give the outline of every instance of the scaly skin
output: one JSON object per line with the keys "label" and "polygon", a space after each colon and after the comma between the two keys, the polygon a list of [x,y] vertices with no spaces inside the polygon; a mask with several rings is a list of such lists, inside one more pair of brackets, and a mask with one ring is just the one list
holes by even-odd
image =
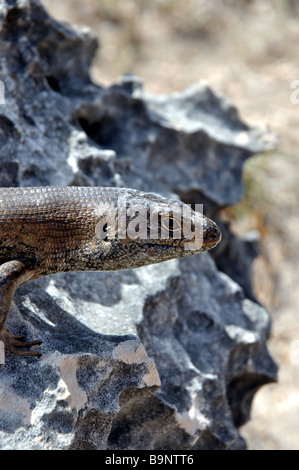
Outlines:
{"label": "scaly skin", "polygon": [[40,352],[22,349],[41,344],[41,341],[23,342],[23,336],[13,336],[4,326],[7,315],[15,290],[24,283],[33,279],[58,272],[77,271],[106,271],[128,269],[202,252],[214,247],[221,240],[221,233],[215,223],[201,214],[191,210],[181,202],[127,188],[65,187],[42,187],[38,188],[0,188],[0,337],[7,350],[18,355],[40,357]]}

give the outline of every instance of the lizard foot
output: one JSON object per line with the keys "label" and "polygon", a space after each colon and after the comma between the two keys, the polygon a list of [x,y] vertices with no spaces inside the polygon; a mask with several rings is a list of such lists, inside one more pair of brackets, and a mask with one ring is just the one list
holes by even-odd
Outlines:
{"label": "lizard foot", "polygon": [[3,341],[5,349],[10,352],[17,355],[22,356],[32,356],[41,357],[41,353],[37,351],[24,351],[17,348],[30,348],[31,346],[38,345],[42,344],[42,341],[38,340],[27,342],[22,341],[25,336],[23,335],[14,335],[10,333],[8,329],[4,328],[0,332],[0,341]]}

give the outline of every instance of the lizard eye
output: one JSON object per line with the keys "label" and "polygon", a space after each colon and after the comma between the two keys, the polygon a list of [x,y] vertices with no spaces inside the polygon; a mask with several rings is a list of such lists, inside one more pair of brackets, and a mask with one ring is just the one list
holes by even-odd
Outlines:
{"label": "lizard eye", "polygon": [[169,215],[161,215],[161,227],[170,234],[168,235],[173,237],[176,235],[180,236],[181,232],[181,224],[179,220],[171,214]]}

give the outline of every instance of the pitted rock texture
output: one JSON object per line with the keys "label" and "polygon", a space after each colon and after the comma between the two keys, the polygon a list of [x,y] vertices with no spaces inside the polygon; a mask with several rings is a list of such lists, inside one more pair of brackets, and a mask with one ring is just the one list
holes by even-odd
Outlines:
{"label": "pitted rock texture", "polygon": [[[18,290],[6,324],[15,333],[25,333],[28,339],[37,337],[43,340],[41,359],[15,357],[7,353],[5,363],[0,369],[0,449],[238,449],[247,447],[237,429],[248,419],[252,399],[258,387],[276,379],[276,367],[268,353],[266,343],[270,328],[268,313],[254,300],[250,279],[250,266],[255,254],[255,240],[237,240],[225,226],[225,236],[213,258],[206,254],[123,272],[103,273],[65,273],[33,281]],[[158,97],[144,93],[139,77],[125,76],[106,90],[90,81],[89,67],[97,45],[93,34],[84,29],[61,24],[49,17],[38,0],[3,0],[0,5],[0,78],[5,86],[5,104],[0,104],[0,186],[74,185],[125,186],[179,198],[190,204],[203,203],[207,214],[219,221],[219,208],[237,203],[243,194],[242,173],[244,161],[256,152],[264,151],[276,144],[272,132],[249,127],[239,118],[236,108],[205,84],[199,83],[180,93]]]}

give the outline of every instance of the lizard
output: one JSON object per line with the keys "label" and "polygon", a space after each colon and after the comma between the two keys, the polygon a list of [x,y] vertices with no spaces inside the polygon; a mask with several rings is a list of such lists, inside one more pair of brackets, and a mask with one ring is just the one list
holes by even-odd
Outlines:
{"label": "lizard", "polygon": [[221,238],[221,232],[215,222],[178,200],[164,197],[156,194],[127,188],[109,187],[47,186],[49,187],[22,187],[0,188],[0,339],[4,344],[5,349],[16,355],[41,357],[41,352],[30,348],[43,343],[39,340],[26,342],[23,335],[13,335],[4,325],[16,289],[27,282],[40,277],[60,272],[77,271],[108,271],[133,269],[142,266],[203,252],[215,247]]}

